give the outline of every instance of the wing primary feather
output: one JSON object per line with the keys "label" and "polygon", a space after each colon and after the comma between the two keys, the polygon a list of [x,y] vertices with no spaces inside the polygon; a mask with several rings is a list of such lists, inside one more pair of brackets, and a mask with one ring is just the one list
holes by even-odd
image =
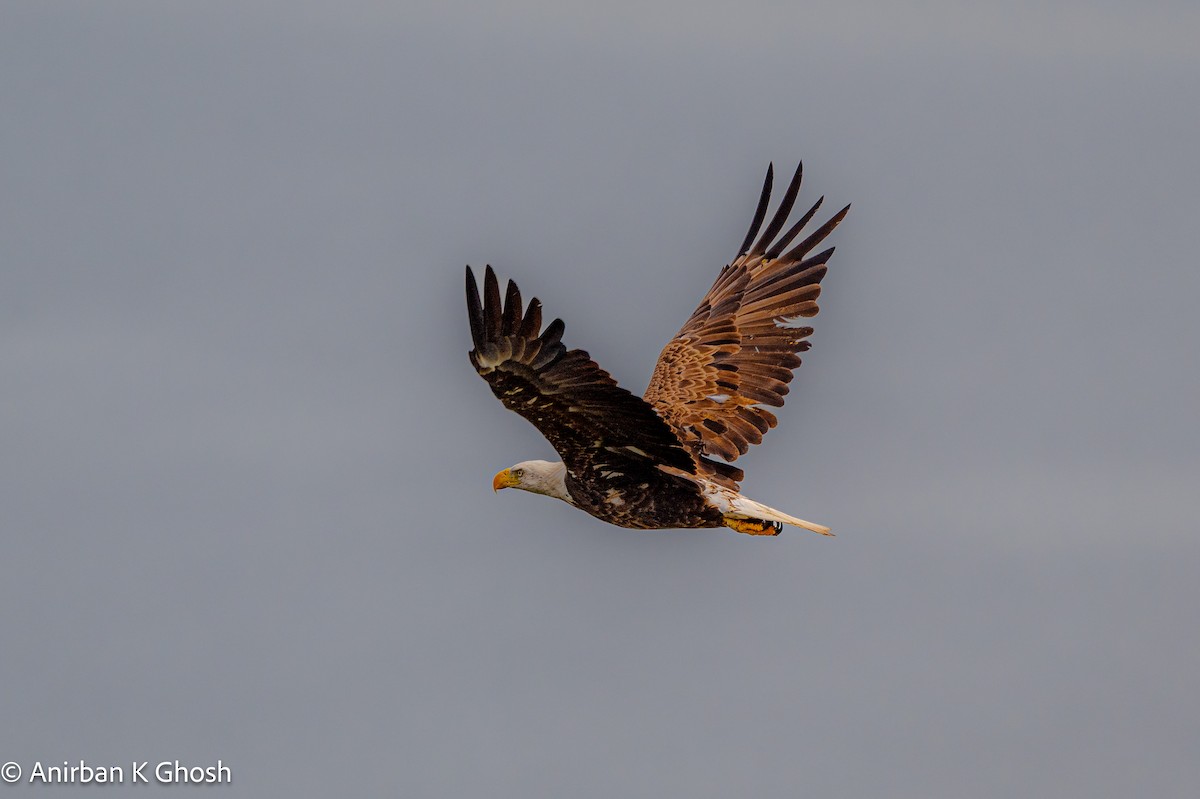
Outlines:
{"label": "wing primary feather", "polygon": [[541,302],[534,296],[530,301],[518,332],[518,336],[523,339],[533,339],[538,335],[541,325]]}
{"label": "wing primary feather", "polygon": [[805,267],[809,267],[817,265],[823,265],[827,263],[835,251],[836,247],[831,247],[811,257],[802,262],[801,266]]}
{"label": "wing primary feather", "polygon": [[556,318],[548,325],[539,338],[543,348],[550,347],[560,343],[562,335],[565,329],[565,324],[561,318]]}
{"label": "wing primary feather", "polygon": [[821,242],[843,219],[851,206],[847,205],[819,228],[798,245],[784,255],[781,260],[786,261],[797,261],[803,259],[811,249]]}
{"label": "wing primary feather", "polygon": [[737,252],[739,256],[747,253],[764,219],[769,201],[773,180],[773,162],[769,164],[760,199],[748,232],[742,245]]}
{"label": "wing primary feather", "polygon": [[515,334],[521,319],[522,302],[519,290],[514,281],[510,279],[507,284],[501,329],[502,335],[511,336]]}
{"label": "wing primary feather", "polygon": [[802,182],[803,164],[800,162],[774,216],[754,246],[747,254],[751,255],[762,254],[786,222],[790,214]]}
{"label": "wing primary feather", "polygon": [[819,208],[824,200],[824,196],[821,196],[814,204],[801,218],[798,222],[783,235],[765,254],[765,258],[770,259],[778,258],[788,245],[801,231],[810,220]]}
{"label": "wing primary feather", "polygon": [[484,316],[481,306],[478,285],[469,264],[466,268],[466,295],[469,319],[473,345],[476,350],[480,350],[483,345],[485,333]]}
{"label": "wing primary feather", "polygon": [[500,336],[501,320],[501,302],[498,283],[495,273],[489,264],[485,269],[484,288],[484,321],[488,341],[494,341]]}

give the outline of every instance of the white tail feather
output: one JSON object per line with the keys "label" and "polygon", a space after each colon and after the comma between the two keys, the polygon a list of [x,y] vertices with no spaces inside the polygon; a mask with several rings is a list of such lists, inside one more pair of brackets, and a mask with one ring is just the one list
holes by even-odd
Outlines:
{"label": "white tail feather", "polygon": [[806,529],[827,536],[832,536],[830,528],[800,519],[786,514],[738,494],[726,497],[728,504],[728,510],[724,511],[727,515],[737,518],[754,518],[778,522]]}

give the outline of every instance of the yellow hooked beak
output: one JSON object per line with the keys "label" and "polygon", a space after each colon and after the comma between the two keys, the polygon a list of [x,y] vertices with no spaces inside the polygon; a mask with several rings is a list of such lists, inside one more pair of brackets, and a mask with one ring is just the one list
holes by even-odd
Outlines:
{"label": "yellow hooked beak", "polygon": [[494,492],[504,488],[514,487],[519,484],[519,480],[515,478],[510,469],[504,469],[495,475],[493,479],[493,488]]}

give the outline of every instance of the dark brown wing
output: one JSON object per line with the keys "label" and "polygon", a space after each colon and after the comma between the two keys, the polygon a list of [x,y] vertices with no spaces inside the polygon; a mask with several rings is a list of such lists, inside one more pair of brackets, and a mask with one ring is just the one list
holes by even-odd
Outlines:
{"label": "dark brown wing", "polygon": [[565,324],[557,318],[541,331],[541,303],[534,297],[523,314],[520,291],[510,279],[503,303],[494,271],[486,267],[482,302],[472,269],[466,269],[466,294],[474,349],[468,354],[472,364],[504,405],[532,422],[554,447],[572,473],[578,475],[601,467],[638,465],[652,469],[661,463],[693,474],[696,468],[692,455],[682,445],[672,430],[647,402],[621,387],[582,350],[567,350],[560,340]]}
{"label": "dark brown wing", "polygon": [[701,454],[716,455],[730,462],[746,452],[778,420],[765,406],[782,407],[794,369],[802,363],[798,354],[808,349],[812,328],[797,324],[798,318],[816,316],[820,287],[833,247],[812,256],[808,255],[841,221],[849,209],[848,205],[792,249],[786,249],[821,206],[822,197],[785,233],[776,239],[789,216],[800,187],[803,166],[799,166],[773,218],[755,241],[769,203],[774,167],[769,167],[754,219],[736,259],[723,269],[702,302],[673,340],[662,350],[645,397],[675,430],[681,440]]}

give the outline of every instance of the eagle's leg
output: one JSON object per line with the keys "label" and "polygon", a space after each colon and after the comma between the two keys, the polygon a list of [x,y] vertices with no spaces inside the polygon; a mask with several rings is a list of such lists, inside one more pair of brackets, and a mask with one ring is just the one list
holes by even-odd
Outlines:
{"label": "eagle's leg", "polygon": [[736,531],[751,535],[764,535],[777,536],[783,531],[781,522],[775,522],[758,519],[735,518],[728,516],[724,516],[724,525]]}

